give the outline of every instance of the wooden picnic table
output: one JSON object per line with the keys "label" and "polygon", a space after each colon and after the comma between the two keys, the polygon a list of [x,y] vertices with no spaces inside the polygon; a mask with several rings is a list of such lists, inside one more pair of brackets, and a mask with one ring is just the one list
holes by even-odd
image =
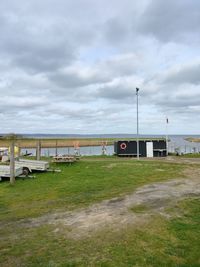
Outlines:
{"label": "wooden picnic table", "polygon": [[54,155],[53,160],[52,162],[57,163],[62,163],[60,162],[65,163],[71,163],[77,161],[77,160],[76,156],[70,155],[57,155],[59,156],[55,156]]}

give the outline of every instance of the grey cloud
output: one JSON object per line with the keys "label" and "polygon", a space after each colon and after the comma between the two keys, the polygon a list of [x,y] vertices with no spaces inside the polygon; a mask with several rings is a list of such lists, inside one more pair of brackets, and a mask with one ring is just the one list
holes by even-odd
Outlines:
{"label": "grey cloud", "polygon": [[63,88],[70,91],[74,88],[82,87],[91,85],[102,84],[108,83],[117,77],[125,77],[136,73],[141,66],[141,61],[139,56],[135,54],[126,54],[122,55],[119,55],[103,61],[91,65],[87,67],[76,65],[72,66],[68,68],[59,70],[53,73],[49,73],[47,76],[49,80],[59,87]]}
{"label": "grey cloud", "polygon": [[[64,65],[68,65],[72,60],[74,58],[73,55],[73,51],[67,50],[63,50],[62,48],[63,46],[58,45],[60,46],[54,47],[38,47],[37,49],[33,49],[29,46],[26,50],[19,54],[15,56],[14,63],[15,64],[20,67],[24,69],[38,73],[41,72],[46,72],[53,71],[58,68]],[[62,54],[61,52],[62,49]]]}
{"label": "grey cloud", "polygon": [[194,106],[199,106],[200,108],[200,104],[199,99],[200,95],[197,95],[194,99],[193,95],[192,97],[188,96],[178,96],[178,97],[172,94],[173,95],[166,97],[164,100],[164,97],[161,99],[157,101],[157,105],[158,103],[160,107],[175,108],[173,109],[179,110],[179,108],[184,108],[185,110],[185,112],[187,112],[187,108]]}
{"label": "grey cloud", "polygon": [[128,36],[130,31],[125,22],[120,21],[119,18],[112,18],[107,21],[104,26],[105,28],[105,37],[108,42],[114,45],[118,44],[125,41],[126,40]]}
{"label": "grey cloud", "polygon": [[124,104],[131,105],[129,104],[135,105],[135,87],[138,86],[140,87],[140,96],[141,104],[150,105],[164,112],[170,110],[176,113],[180,112],[184,108],[186,113],[189,108],[195,115],[195,107],[200,107],[200,101],[199,103],[200,95],[200,88],[198,85],[186,84],[183,87],[182,84],[170,84],[170,86],[155,79],[149,83],[145,84],[141,82],[141,84],[137,83],[137,79],[133,77],[133,78],[127,81],[126,79],[122,79],[112,83],[108,83],[98,89],[97,94],[98,97],[112,101],[116,101],[119,105]]}
{"label": "grey cloud", "polygon": [[[37,23],[28,18],[23,18],[22,21],[18,18],[16,18],[16,21],[9,20],[9,18],[5,17],[7,19],[4,24],[0,31],[1,37],[0,50],[2,54],[8,55],[12,62],[17,66],[26,70],[31,70],[35,72],[44,72],[55,69],[64,65],[68,65],[75,57],[75,51],[74,47],[70,43],[70,37],[65,35],[61,38],[62,29],[60,29],[54,25],[49,26],[41,25],[37,21]],[[31,27],[32,22],[35,26]]]}
{"label": "grey cloud", "polygon": [[[19,121],[23,121],[23,126],[27,132],[31,131],[72,132],[77,128],[80,132],[88,131],[89,124],[91,131],[97,132],[106,130],[111,132],[125,130],[118,122],[121,120],[129,122],[133,115],[132,111],[135,107],[135,87],[140,87],[141,119],[148,121],[150,115],[154,121],[168,113],[181,121],[183,113],[189,123],[195,120],[199,111],[199,64],[188,65],[188,61],[195,62],[199,51],[195,42],[199,33],[199,3],[195,1],[186,1],[142,0],[138,1],[124,0],[99,1],[87,0],[66,1],[62,0],[24,1],[2,0],[0,4],[0,76],[0,97],[2,102],[0,110],[1,129],[21,130]],[[174,46],[164,42],[177,42]],[[189,36],[194,36],[188,46]],[[133,130],[131,125],[127,131]],[[148,134],[148,127],[144,126]]]}
{"label": "grey cloud", "polygon": [[[197,115],[199,109],[200,111],[200,101],[199,103],[200,95],[200,88],[198,85],[194,86],[195,85],[186,84],[183,86],[182,84],[178,85],[173,85],[169,86],[166,84],[161,86],[159,91],[155,94],[151,94],[153,95],[149,98],[154,105],[157,109],[165,114],[172,114],[175,118],[177,114],[182,114],[184,113],[186,117],[192,117],[189,119],[193,120]],[[178,118],[181,122],[182,118],[182,117]]]}
{"label": "grey cloud", "polygon": [[53,114],[62,118],[79,121],[83,120],[90,124],[97,121],[105,121],[105,118],[112,118],[116,116],[116,118],[119,111],[119,109],[117,105],[116,105],[108,107],[101,107],[101,109],[98,108],[98,106],[91,106],[90,109],[89,109],[83,105],[80,105],[80,107],[74,106],[76,107],[69,107],[64,103],[60,105],[53,103],[55,104],[51,106],[53,107],[46,108],[44,112],[42,113],[46,115]]}
{"label": "grey cloud", "polygon": [[200,2],[195,0],[194,1],[186,0],[167,0],[153,0],[155,1],[150,1],[148,6],[143,14],[140,18],[137,29],[139,33],[150,34],[154,36],[158,39],[164,42],[175,41],[185,41],[194,42],[195,38],[199,39],[200,11]]}
{"label": "grey cloud", "polygon": [[86,108],[80,108],[66,107],[66,105],[60,105],[54,104],[54,105],[46,110],[48,115],[51,114],[57,114],[55,115],[71,119],[77,120],[88,119],[93,117],[93,113],[92,115],[91,110],[89,110]]}
{"label": "grey cloud", "polygon": [[113,100],[117,101],[120,105],[124,103],[125,104],[136,104],[134,103],[133,103],[135,98],[136,98],[136,87],[140,88],[139,94],[142,99],[143,103],[148,103],[152,97],[154,92],[155,92],[155,88],[152,85],[148,87],[148,84],[144,84],[144,80],[139,76],[137,74],[131,76],[119,77],[115,79],[111,82],[109,82],[98,88],[97,93],[96,93],[98,97],[106,99],[111,101]]}
{"label": "grey cloud", "polygon": [[200,63],[196,64],[190,65],[187,66],[184,66],[178,70],[176,70],[168,74],[166,78],[165,77],[164,82],[168,83],[179,84],[187,83],[194,84],[200,84]]}
{"label": "grey cloud", "polygon": [[59,86],[60,86],[63,88],[68,88],[69,91],[70,89],[70,88],[87,86],[87,85],[99,83],[107,81],[109,78],[108,76],[103,73],[95,71],[94,71],[91,69],[87,70],[89,71],[84,72],[84,68],[82,72],[77,69],[78,70],[72,70],[68,69],[70,70],[57,71],[59,72],[52,73],[48,75],[49,79]]}
{"label": "grey cloud", "polygon": [[132,88],[128,88],[117,85],[110,85],[106,86],[99,88],[98,96],[107,99],[117,100],[119,101],[127,99],[133,96],[133,90],[130,89]]}
{"label": "grey cloud", "polygon": [[99,70],[100,71],[105,71],[114,77],[119,76],[121,77],[126,76],[132,75],[139,72],[143,63],[142,62],[142,57],[136,53],[125,53],[125,54],[117,56],[114,57],[107,60],[101,64],[100,63]]}
{"label": "grey cloud", "polygon": [[17,108],[22,109],[22,108],[27,109],[27,108],[31,109],[35,107],[42,106],[46,105],[46,99],[43,97],[36,97],[30,96],[32,97],[26,96],[23,97],[1,96],[1,107],[3,110],[6,106],[6,109],[13,109]]}
{"label": "grey cloud", "polygon": [[1,38],[0,47],[0,55],[9,59],[11,64],[23,69],[27,71],[31,71],[35,73],[55,71],[60,68],[70,65],[77,57],[79,53],[79,49],[90,44],[92,42],[95,35],[95,31],[91,26],[87,28],[81,27],[76,23],[74,23],[65,17],[45,17],[47,18],[39,17],[37,13],[35,17],[24,14],[20,17],[20,15],[8,11],[4,14],[0,14],[0,19],[1,25],[0,34]]}

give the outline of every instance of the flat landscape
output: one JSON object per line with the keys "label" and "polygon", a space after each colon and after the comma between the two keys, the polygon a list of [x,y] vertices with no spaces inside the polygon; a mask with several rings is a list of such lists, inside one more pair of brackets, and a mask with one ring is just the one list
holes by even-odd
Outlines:
{"label": "flat landscape", "polygon": [[188,140],[186,141],[193,142],[200,143],[200,138],[196,137],[198,138],[190,137],[185,139]]}
{"label": "flat landscape", "polygon": [[[115,141],[119,141],[119,138],[43,138],[37,139],[27,138],[23,138],[21,139],[17,139],[15,142],[18,147],[25,148],[36,148],[38,141],[40,141],[41,147],[44,148],[66,147],[74,147],[74,145],[83,146],[101,146],[103,142],[107,145],[113,145]],[[0,140],[0,147],[8,147],[10,144],[10,140],[2,138]],[[137,140],[134,138],[123,138],[126,140]],[[155,138],[150,138],[150,140],[157,139]],[[144,138],[140,138],[141,141]],[[147,139],[149,138],[145,138],[145,140]]]}
{"label": "flat landscape", "polygon": [[[101,146],[103,141],[107,141],[107,145],[109,145],[113,144],[115,139],[109,139],[91,138],[82,138],[84,139],[76,138],[50,138],[33,139],[29,138],[22,138],[24,139],[19,139],[15,141],[16,145],[22,148],[34,148],[37,146],[38,142],[39,141],[40,141],[41,147],[46,148],[65,147],[73,147],[74,145],[85,146]],[[10,142],[9,140],[4,139],[0,139],[0,146],[9,146]]]}
{"label": "flat landscape", "polygon": [[0,248],[1,252],[0,265],[4,267],[11,266],[29,267],[38,266],[113,266],[200,266],[199,250],[200,241],[200,183],[199,179],[200,169],[200,159],[175,158],[151,160],[141,160],[99,156],[101,157],[84,157],[73,165],[60,164],[51,166],[61,169],[61,173],[36,173],[34,179],[18,179],[13,187],[7,182],[1,182],[0,187]]}
{"label": "flat landscape", "polygon": [[19,0],[0,0],[0,212],[0,267],[200,267],[200,129],[199,125],[200,117],[200,0],[99,0]]}

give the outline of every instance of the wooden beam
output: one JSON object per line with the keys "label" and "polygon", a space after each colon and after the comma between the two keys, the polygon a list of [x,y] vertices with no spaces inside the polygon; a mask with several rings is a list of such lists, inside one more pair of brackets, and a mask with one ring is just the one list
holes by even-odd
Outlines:
{"label": "wooden beam", "polygon": [[14,149],[15,147],[15,143],[14,139],[10,141],[10,183],[13,184],[15,183],[15,153]]}
{"label": "wooden beam", "polygon": [[41,143],[40,139],[37,143],[36,152],[36,159],[39,160],[40,160],[41,154]]}

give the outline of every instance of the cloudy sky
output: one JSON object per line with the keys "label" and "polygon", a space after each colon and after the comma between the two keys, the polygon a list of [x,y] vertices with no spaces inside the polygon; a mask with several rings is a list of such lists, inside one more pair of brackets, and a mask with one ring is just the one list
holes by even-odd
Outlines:
{"label": "cloudy sky", "polygon": [[136,103],[135,88],[140,87],[139,105],[140,115],[140,132],[144,134],[164,134],[166,127],[166,115],[169,119],[169,133],[184,134],[199,134],[200,108],[200,0],[193,0],[90,0],[0,0],[0,132],[37,133],[75,133],[79,134],[96,133],[136,133]]}

